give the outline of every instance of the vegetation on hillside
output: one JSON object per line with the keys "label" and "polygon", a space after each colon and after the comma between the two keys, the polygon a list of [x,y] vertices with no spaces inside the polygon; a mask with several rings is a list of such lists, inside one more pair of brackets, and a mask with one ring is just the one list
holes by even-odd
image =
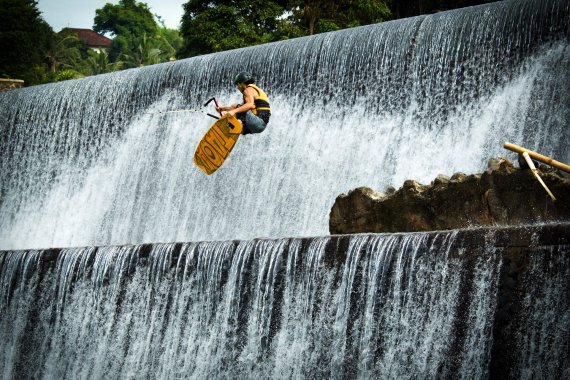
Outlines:
{"label": "vegetation on hillside", "polygon": [[395,19],[490,2],[495,0],[252,0],[188,0],[183,7],[180,30],[167,28],[159,15],[152,15],[148,4],[134,0],[119,0],[117,4],[108,3],[96,11],[93,28],[96,32],[110,36],[113,40],[109,51],[98,52],[87,47],[72,30],[64,29],[56,34],[42,18],[36,0],[0,0],[0,77],[24,79],[27,85],[70,79],[159,63],[177,59],[331,31]]}
{"label": "vegetation on hillside", "polygon": [[46,77],[45,62],[45,52],[51,48],[54,43],[54,33],[51,27],[41,18],[41,14],[37,7],[37,2],[30,0],[0,0],[0,47],[0,77],[11,77],[22,79],[28,84],[35,84],[44,82]]}
{"label": "vegetation on hillside", "polygon": [[177,29],[168,29],[159,15],[153,15],[146,4],[132,0],[121,0],[115,5],[108,3],[96,12],[93,29],[99,33],[109,35],[113,40],[109,51],[96,51],[90,48],[71,30],[66,28],[57,33],[42,19],[36,0],[0,0],[0,48],[3,52],[0,56],[0,78],[23,79],[27,85],[31,85],[77,78],[111,72],[122,69],[136,67],[174,60],[178,51],[182,46],[182,38]]}
{"label": "vegetation on hillside", "polygon": [[206,2],[199,0],[189,0],[185,5],[180,31],[183,39],[183,45],[179,52],[179,57],[188,57],[259,44],[353,27],[377,23],[388,20],[453,9],[460,7],[490,2],[495,0],[323,0],[214,0]]}

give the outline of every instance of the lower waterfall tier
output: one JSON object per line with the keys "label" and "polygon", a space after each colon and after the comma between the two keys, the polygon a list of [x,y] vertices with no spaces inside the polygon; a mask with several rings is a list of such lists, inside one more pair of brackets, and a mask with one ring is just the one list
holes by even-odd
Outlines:
{"label": "lower waterfall tier", "polygon": [[570,336],[570,224],[552,224],[539,226],[459,230],[428,233],[343,235],[324,237],[75,248],[38,251],[0,251],[0,373],[3,378],[164,378],[507,378],[568,378],[570,374],[568,343]]}

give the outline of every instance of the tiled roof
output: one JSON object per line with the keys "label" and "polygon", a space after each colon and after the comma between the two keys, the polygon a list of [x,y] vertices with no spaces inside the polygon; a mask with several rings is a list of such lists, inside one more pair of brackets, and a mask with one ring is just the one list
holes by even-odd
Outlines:
{"label": "tiled roof", "polygon": [[99,34],[92,30],[88,29],[72,28],[67,29],[73,32],[78,36],[80,40],[84,41],[89,47],[110,47],[112,40],[104,36]]}

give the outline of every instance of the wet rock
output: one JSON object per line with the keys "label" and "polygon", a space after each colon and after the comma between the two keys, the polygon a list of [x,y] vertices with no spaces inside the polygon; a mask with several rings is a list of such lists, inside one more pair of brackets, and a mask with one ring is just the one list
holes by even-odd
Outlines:
{"label": "wet rock", "polygon": [[498,158],[491,158],[488,162],[488,170],[486,171],[490,172],[498,170],[500,165],[500,159]]}
{"label": "wet rock", "polygon": [[330,212],[329,229],[331,234],[363,233],[368,232],[406,232],[440,230],[496,225],[502,226],[557,221],[555,222],[570,221],[570,179],[556,171],[548,170],[541,171],[541,177],[557,198],[556,202],[551,201],[530,170],[520,170],[507,160],[500,158],[490,162],[487,172],[476,174],[455,173],[451,178],[440,174],[432,181],[431,185],[424,185],[412,180],[406,180],[399,190],[386,189],[386,195],[365,187],[358,188],[338,197]]}
{"label": "wet rock", "polygon": [[451,178],[442,174],[439,174],[432,183],[432,185],[436,186],[441,185],[445,185],[449,183]]}
{"label": "wet rock", "polygon": [[465,180],[466,176],[466,174],[459,172],[454,174],[453,174],[451,178],[450,179],[451,182],[462,182]]}

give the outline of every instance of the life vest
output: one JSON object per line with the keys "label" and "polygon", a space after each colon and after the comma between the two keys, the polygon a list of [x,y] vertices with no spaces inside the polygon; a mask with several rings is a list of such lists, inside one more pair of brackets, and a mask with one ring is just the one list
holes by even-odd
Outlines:
{"label": "life vest", "polygon": [[[269,100],[265,92],[254,84],[250,84],[246,86],[249,87],[253,88],[258,92],[259,96],[259,98],[254,100],[254,102],[255,108],[252,109],[252,113],[257,116],[258,111],[270,111],[270,107]],[[245,96],[244,98],[244,103],[245,101]]]}

